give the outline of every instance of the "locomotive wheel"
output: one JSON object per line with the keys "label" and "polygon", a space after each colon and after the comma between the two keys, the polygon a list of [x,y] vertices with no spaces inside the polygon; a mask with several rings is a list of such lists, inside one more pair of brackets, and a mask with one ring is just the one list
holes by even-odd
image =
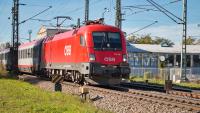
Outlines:
{"label": "locomotive wheel", "polygon": [[75,82],[75,75],[73,73],[71,77],[72,82]]}
{"label": "locomotive wheel", "polygon": [[83,77],[81,73],[80,72],[76,72],[76,83],[82,84],[83,82]]}

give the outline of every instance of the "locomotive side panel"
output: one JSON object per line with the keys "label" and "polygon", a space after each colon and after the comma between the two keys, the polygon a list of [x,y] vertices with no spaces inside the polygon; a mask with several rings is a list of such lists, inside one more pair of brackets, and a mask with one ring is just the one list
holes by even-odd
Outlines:
{"label": "locomotive side panel", "polygon": [[84,62],[85,57],[88,57],[84,54],[85,56],[82,55],[82,52],[87,50],[83,49],[83,47],[81,47],[79,43],[80,41],[78,36],[76,35],[70,35],[73,33],[68,33],[66,34],[64,33],[57,36],[50,38],[52,39],[47,39],[44,43],[42,48],[43,50],[42,59],[44,63],[43,68],[54,69],[69,69],[71,70],[75,68],[76,66],[74,65],[81,61],[82,62]]}

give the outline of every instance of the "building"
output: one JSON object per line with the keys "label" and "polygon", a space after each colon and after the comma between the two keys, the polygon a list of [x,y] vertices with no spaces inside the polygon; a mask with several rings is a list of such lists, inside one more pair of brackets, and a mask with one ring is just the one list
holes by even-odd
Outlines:
{"label": "building", "polygon": [[37,34],[37,35],[36,39],[48,37],[53,36],[56,34],[60,33],[71,30],[65,27],[59,27],[47,26],[43,25],[43,27],[42,25]]}
{"label": "building", "polygon": [[[164,69],[170,70],[174,70],[175,69],[180,71],[178,72],[173,72],[173,74],[180,74],[181,54],[181,49],[182,51],[181,45],[175,45],[171,46],[163,45],[141,44],[133,44],[127,43],[128,59],[130,65],[132,69],[132,74],[136,74],[135,70],[137,70],[137,74],[141,69],[144,73],[145,72],[144,69],[147,69],[153,74],[152,70],[157,70],[161,68]],[[192,76],[199,77],[200,79],[200,45],[187,45],[187,58],[186,56],[187,62],[187,76]],[[172,72],[168,72],[170,73],[171,76],[172,74]],[[162,62],[161,60],[161,59],[165,61]],[[162,63],[163,63],[165,64],[161,66]]]}

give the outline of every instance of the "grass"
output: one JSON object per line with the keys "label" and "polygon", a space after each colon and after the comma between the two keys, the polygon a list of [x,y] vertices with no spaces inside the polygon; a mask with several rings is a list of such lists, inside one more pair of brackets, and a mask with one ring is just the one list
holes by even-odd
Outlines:
{"label": "grass", "polygon": [[200,84],[196,83],[176,83],[177,86],[186,87],[186,88],[199,89],[200,91]]}
{"label": "grass", "polygon": [[1,90],[0,97],[0,112],[3,113],[7,112],[10,113],[14,113],[12,112],[19,113],[25,113],[29,112],[36,113],[83,113],[102,113],[106,111],[99,110],[93,106],[89,103],[82,103],[79,99],[79,97],[74,96],[60,93],[56,93],[44,91],[36,87],[31,85],[31,84],[15,80],[4,79],[0,79],[0,92]]}
{"label": "grass", "polygon": [[[164,85],[165,83],[165,81],[160,79],[151,79],[147,78],[149,79],[145,79],[142,77],[133,76],[129,78],[131,79],[129,80],[136,82],[145,82],[145,80],[148,80],[148,83],[153,84],[160,85]],[[175,83],[174,85],[181,87],[189,88],[194,89],[200,89],[200,84],[198,83],[186,82],[184,83]]]}
{"label": "grass", "polygon": [[142,77],[137,77],[133,76],[129,79],[132,81],[137,82],[145,82],[145,80],[148,80],[148,83],[156,84],[160,85],[164,85],[164,80],[158,79],[145,79]]}
{"label": "grass", "polygon": [[59,92],[53,92],[45,91],[39,88],[28,83],[12,79],[10,79],[3,77],[4,78],[0,78],[0,113],[104,113],[108,112],[98,109],[92,105],[88,102],[81,102],[79,97],[77,96],[73,96],[68,94],[64,94]]}

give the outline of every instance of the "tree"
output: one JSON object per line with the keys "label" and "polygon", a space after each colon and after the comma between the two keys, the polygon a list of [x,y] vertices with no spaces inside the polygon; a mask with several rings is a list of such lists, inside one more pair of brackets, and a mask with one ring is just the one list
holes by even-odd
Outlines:
{"label": "tree", "polygon": [[148,35],[144,35],[140,37],[138,37],[134,35],[128,36],[127,40],[129,43],[138,44],[163,44],[164,43],[170,46],[174,45],[174,44],[171,40],[159,37],[154,38],[156,39],[151,39],[153,38],[149,35],[151,34],[146,34]]}
{"label": "tree", "polygon": [[149,34],[144,36],[143,36],[137,40],[137,43],[140,44],[153,44],[153,41],[150,35]]}
{"label": "tree", "polygon": [[200,39],[198,39],[197,41],[196,39],[195,45],[200,45]]}
{"label": "tree", "polygon": [[134,35],[129,36],[127,37],[127,41],[130,43],[136,43],[137,39],[138,38]]}
{"label": "tree", "polygon": [[173,43],[171,40],[159,37],[156,37],[156,39],[154,41],[155,44],[168,44],[166,45],[170,46],[174,45],[174,41]]}
{"label": "tree", "polygon": [[[195,45],[195,43],[196,39],[191,37],[190,35],[187,39],[186,37],[186,45]],[[185,40],[183,40],[183,44],[185,44]]]}

